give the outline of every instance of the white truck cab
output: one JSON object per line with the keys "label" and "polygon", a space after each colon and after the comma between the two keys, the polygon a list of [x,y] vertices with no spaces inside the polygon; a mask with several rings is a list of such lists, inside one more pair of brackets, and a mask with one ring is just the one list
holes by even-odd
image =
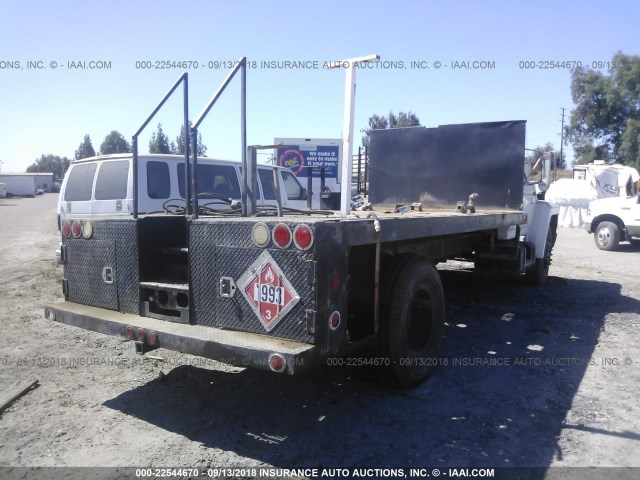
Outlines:
{"label": "white truck cab", "polygon": [[640,197],[636,189],[636,195],[624,197],[612,197],[590,201],[587,216],[585,220],[584,227],[588,233],[594,233],[594,240],[597,247],[602,250],[615,250],[621,241],[628,241],[635,245],[640,245]]}

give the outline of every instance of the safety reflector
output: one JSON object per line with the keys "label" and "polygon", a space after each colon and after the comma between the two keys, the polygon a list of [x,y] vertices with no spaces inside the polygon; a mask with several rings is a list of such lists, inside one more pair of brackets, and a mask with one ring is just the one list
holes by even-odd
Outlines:
{"label": "safety reflector", "polygon": [[286,368],[286,360],[281,354],[277,353],[271,353],[268,359],[269,366],[272,371],[279,373],[283,372]]}
{"label": "safety reflector", "polygon": [[330,316],[329,321],[329,325],[331,329],[331,330],[335,330],[340,326],[341,320],[341,316],[339,312],[338,311],[334,311]]}

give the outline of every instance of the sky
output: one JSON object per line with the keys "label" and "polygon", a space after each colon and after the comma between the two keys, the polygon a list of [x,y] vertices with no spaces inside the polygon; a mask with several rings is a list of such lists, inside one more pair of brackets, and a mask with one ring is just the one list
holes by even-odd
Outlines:
{"label": "sky", "polygon": [[[189,118],[194,121],[229,72],[229,64],[245,56],[250,64],[247,73],[247,135],[249,144],[271,144],[274,138],[342,138],[345,70],[322,68],[326,63],[377,53],[381,61],[358,70],[355,118],[355,147],[371,115],[412,110],[426,127],[457,123],[514,120],[527,120],[526,147],[533,148],[551,141],[559,150],[562,108],[567,122],[573,105],[570,92],[571,70],[566,66],[580,64],[606,71],[606,64],[617,51],[638,56],[640,45],[637,22],[640,17],[640,1],[607,2],[564,0],[525,2],[501,1],[303,1],[150,1],[0,0],[0,171],[22,172],[44,153],[71,158],[87,133],[96,151],[108,133],[117,129],[128,141],[183,72],[189,73]],[[199,128],[210,158],[240,159],[240,88],[237,76]],[[177,91],[139,137],[140,153],[147,153],[150,136],[159,123],[173,141],[182,126],[182,90]],[[570,162],[574,152],[565,146]],[[190,61],[190,68],[176,64]]]}

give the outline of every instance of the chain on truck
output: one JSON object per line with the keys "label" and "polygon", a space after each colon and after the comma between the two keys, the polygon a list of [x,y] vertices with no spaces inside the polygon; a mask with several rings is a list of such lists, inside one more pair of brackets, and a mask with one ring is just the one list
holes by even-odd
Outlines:
{"label": "chain on truck", "polygon": [[[185,72],[134,135],[132,157],[120,165],[126,172],[121,198],[102,198],[114,181],[108,174],[100,181],[100,171],[110,172],[110,159],[97,159],[98,173],[89,179],[85,192],[112,214],[80,209],[78,201],[65,201],[63,184],[60,203],[64,302],[45,307],[47,319],[131,340],[140,355],[159,347],[218,360],[242,359],[240,365],[293,375],[333,359],[372,351],[383,379],[399,387],[412,388],[425,380],[436,361],[444,327],[445,301],[436,264],[453,258],[474,261],[477,269],[525,276],[539,285],[547,279],[558,214],[542,198],[545,182],[531,183],[524,168],[524,122],[474,125],[472,129],[479,137],[472,143],[479,153],[453,176],[461,175],[480,160],[484,132],[516,131],[515,144],[503,149],[519,184],[518,189],[508,184],[507,195],[518,192],[517,206],[512,198],[498,208],[483,208],[483,196],[491,196],[494,186],[482,191],[483,174],[477,172],[455,186],[466,194],[450,207],[431,208],[418,197],[390,205],[365,206],[370,210],[352,211],[350,195],[356,63],[379,58],[375,56],[348,60],[346,71],[341,207],[339,212],[287,206],[281,176],[273,167],[273,187],[277,192],[275,205],[259,204],[264,192],[264,178],[258,178],[257,150],[264,147],[246,145],[246,59],[238,62],[185,136],[184,198],[166,201],[164,211],[151,212],[140,198],[149,196],[150,175],[137,151],[138,136],[166,101],[182,84],[184,93],[184,125],[188,124],[188,78]],[[236,73],[240,71],[242,164],[237,170],[241,184],[239,200],[215,192],[199,179],[204,161],[196,156],[195,141],[200,124]],[[379,159],[378,179],[402,174],[402,165],[386,169],[394,151],[407,158],[422,159],[421,140],[413,141],[410,135],[437,134],[459,145],[456,131],[448,128],[372,133],[370,196],[375,196],[376,159]],[[391,203],[380,180],[379,198]],[[448,183],[437,174],[434,191]]]}

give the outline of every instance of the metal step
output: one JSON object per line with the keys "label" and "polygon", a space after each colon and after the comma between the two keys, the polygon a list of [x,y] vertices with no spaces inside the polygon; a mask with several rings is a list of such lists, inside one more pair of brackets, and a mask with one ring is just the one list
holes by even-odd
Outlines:
{"label": "metal step", "polygon": [[144,288],[155,289],[161,289],[165,290],[178,291],[188,293],[189,291],[189,285],[181,283],[159,282],[150,282],[146,281],[139,283],[140,287]]}
{"label": "metal step", "polygon": [[189,285],[184,283],[157,282],[149,281],[139,282],[140,292],[140,315],[143,316],[180,323],[189,323]]}
{"label": "metal step", "polygon": [[180,255],[184,254],[188,254],[188,247],[163,247],[162,251],[166,254],[176,254]]}

